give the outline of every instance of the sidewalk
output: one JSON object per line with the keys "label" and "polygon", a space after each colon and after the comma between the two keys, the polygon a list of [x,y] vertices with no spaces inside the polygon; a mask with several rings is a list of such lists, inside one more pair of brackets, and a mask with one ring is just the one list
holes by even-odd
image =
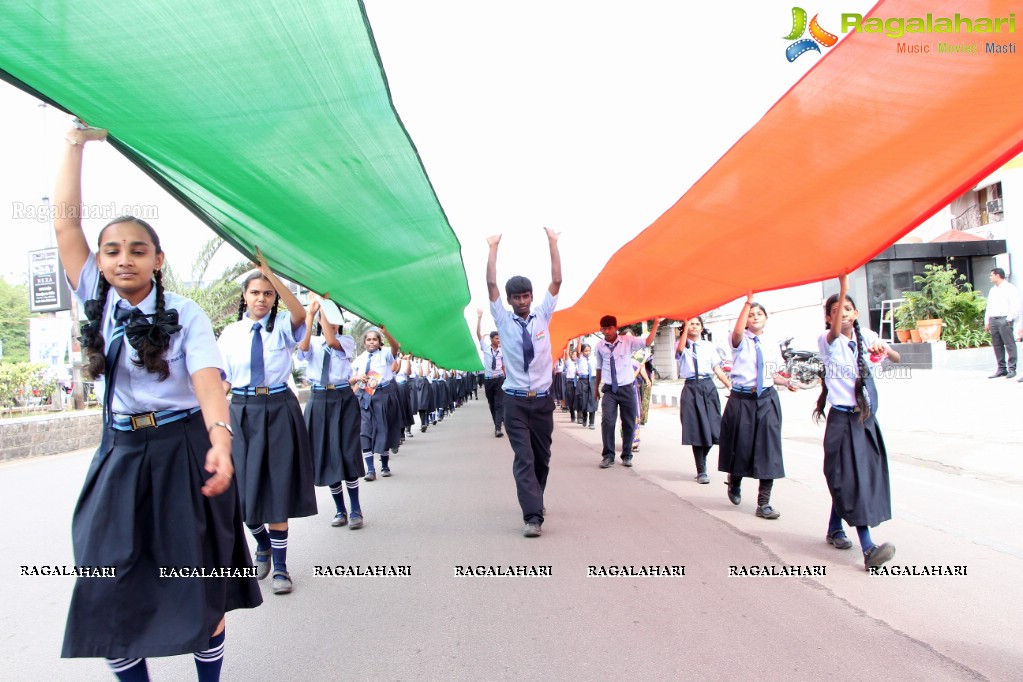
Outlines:
{"label": "sidewalk", "polygon": [[[1023,419],[1019,413],[1023,400],[1023,385],[1013,380],[987,378],[989,372],[971,372],[951,370],[911,370],[909,378],[882,378],[877,381],[880,407],[878,417],[890,458],[939,469],[946,468],[975,477],[1023,485]],[[811,415],[821,390],[817,388],[793,393],[783,390],[780,396],[783,408],[783,438],[797,441],[822,443],[824,427],[813,422]],[[651,402],[661,409],[677,410],[683,381],[661,381],[654,384]],[[727,391],[719,385],[722,409],[727,399]]]}

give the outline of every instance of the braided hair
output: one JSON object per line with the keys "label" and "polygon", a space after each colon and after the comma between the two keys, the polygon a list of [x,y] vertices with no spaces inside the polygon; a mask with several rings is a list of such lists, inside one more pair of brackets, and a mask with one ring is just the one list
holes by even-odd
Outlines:
{"label": "braided hair", "polygon": [[[96,298],[86,302],[85,310],[88,321],[82,328],[81,341],[85,349],[87,360],[87,372],[93,379],[105,373],[105,342],[102,332],[102,318],[111,285],[100,272]],[[170,345],[171,334],[155,329],[137,347],[138,358],[131,361],[137,366],[143,367],[150,373],[158,374],[161,382],[169,376],[169,366],[164,356]],[[142,219],[130,215],[116,218],[110,222],[100,231],[97,246],[101,245],[105,230],[112,225],[123,223],[134,223],[144,228],[153,243],[156,255],[162,253],[159,237],[153,227]],[[165,311],[165,301],[161,270],[154,273],[156,292],[156,312],[155,319],[159,320]]]}
{"label": "braided hair", "polygon": [[[242,290],[238,309],[237,320],[242,320],[247,309],[247,304],[245,298],[245,293],[250,283],[255,280],[262,279],[269,282],[263,274],[258,269],[247,276],[242,285]],[[266,332],[272,332],[274,328],[275,322],[277,316],[280,297],[275,290],[275,300],[271,309],[266,325]]]}
{"label": "braided hair", "polygon": [[[860,417],[861,423],[867,419],[872,412],[864,390],[866,380],[868,376],[868,370],[863,355],[864,343],[858,319],[853,324],[856,339],[857,371],[857,377],[854,387],[854,393]],[[823,417],[827,402],[828,390],[826,381],[821,381],[821,391],[812,414],[813,418],[818,424]],[[826,317],[832,315],[832,309],[838,302],[838,294],[833,294],[827,300],[824,307]],[[856,306],[852,298],[847,296],[846,299],[856,311]],[[825,330],[830,330],[831,324],[826,321]]]}

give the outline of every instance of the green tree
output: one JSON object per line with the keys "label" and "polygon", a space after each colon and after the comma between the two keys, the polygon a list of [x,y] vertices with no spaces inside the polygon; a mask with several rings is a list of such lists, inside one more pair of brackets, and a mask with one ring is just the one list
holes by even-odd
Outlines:
{"label": "green tree", "polygon": [[231,322],[235,320],[240,296],[240,286],[235,280],[252,266],[246,262],[238,262],[224,270],[218,277],[207,281],[207,272],[215,255],[225,241],[219,237],[215,237],[203,245],[192,264],[191,271],[191,281],[182,281],[168,263],[164,265],[163,272],[163,283],[166,290],[172,291],[195,301],[206,313],[210,319],[217,335]]}
{"label": "green tree", "polygon": [[29,321],[30,315],[28,287],[21,285],[12,285],[0,278],[0,341],[3,345],[3,357],[1,361],[7,363],[27,362],[29,358]]}

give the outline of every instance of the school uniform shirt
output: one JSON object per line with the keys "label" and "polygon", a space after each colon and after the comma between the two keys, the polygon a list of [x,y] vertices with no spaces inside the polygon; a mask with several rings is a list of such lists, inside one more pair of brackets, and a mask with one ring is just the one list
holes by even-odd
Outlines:
{"label": "school uniform shirt", "polygon": [[341,387],[347,386],[352,373],[352,367],[350,359],[344,349],[335,349],[329,346],[324,336],[311,338],[309,351],[299,350],[297,355],[299,360],[307,361],[306,379],[321,387],[322,369],[325,356],[329,358],[328,363],[328,379],[326,383]]}
{"label": "school uniform shirt", "polygon": [[576,378],[577,374],[577,368],[576,361],[569,360],[565,364],[564,372],[565,371],[566,380],[574,382]]}
{"label": "school uniform shirt", "polygon": [[633,353],[646,347],[645,340],[631,335],[619,335],[615,342],[609,343],[605,340],[601,340],[596,346],[595,353],[596,361],[601,371],[602,384],[609,386],[612,384],[612,363],[614,367],[614,375],[617,379],[619,386],[633,382],[634,375],[632,365],[632,357]]}
{"label": "school uniform shirt", "polygon": [[229,325],[223,330],[217,343],[223,357],[226,380],[234,388],[251,386],[251,376],[250,369],[253,326],[258,321],[261,325],[260,334],[262,338],[263,347],[265,386],[287,384],[292,374],[292,352],[306,332],[304,320],[293,333],[290,312],[286,310],[278,312],[273,329],[270,333],[266,329],[269,316],[259,319],[252,319],[246,311],[244,318]]}
{"label": "school uniform shirt", "polygon": [[[190,375],[201,369],[212,367],[223,373],[223,364],[210,321],[201,308],[191,300],[171,292],[164,292],[165,310],[176,309],[182,329],[170,336],[170,345],[164,355],[170,374],[166,380],[160,381],[158,376],[133,363],[138,357],[137,351],[124,339],[117,365],[115,386],[111,406],[112,411],[119,414],[137,414],[154,411],[190,409],[198,405]],[[114,307],[137,308],[147,315],[156,312],[156,283],[146,298],[134,307],[118,295],[116,290],[111,286],[104,306],[101,331],[105,342],[104,353],[109,349],[115,326]],[[94,253],[90,253],[81,271],[79,282],[74,294],[80,303],[95,297],[99,280],[99,272]]]}
{"label": "school uniform shirt", "polygon": [[553,381],[552,373],[553,361],[548,328],[551,318],[556,307],[558,297],[550,294],[549,290],[545,290],[545,296],[542,302],[532,310],[525,320],[525,329],[533,346],[534,356],[527,370],[524,363],[523,328],[517,320],[521,320],[502,304],[500,299],[491,302],[491,313],[497,325],[501,341],[501,347],[504,358],[505,381],[502,387],[507,391],[513,390],[530,391],[545,391],[549,389]]}
{"label": "school uniform shirt", "polygon": [[[356,374],[368,373],[374,371],[379,373],[378,386],[383,386],[393,380],[394,376],[392,366],[394,362],[394,358],[388,346],[384,347],[372,353],[372,357],[368,351],[364,351],[352,362],[353,370]],[[367,362],[369,363],[367,370]]]}
{"label": "school uniform shirt", "polygon": [[[700,376],[712,375],[714,368],[721,365],[721,360],[714,345],[710,342],[705,340],[697,340],[695,343],[687,340],[684,348],[680,351],[676,352],[675,357],[678,364],[680,379],[690,379]],[[693,354],[695,345],[695,361]]]}
{"label": "school uniform shirt", "polygon": [[[828,390],[827,402],[833,406],[856,407],[855,384],[858,377],[857,353],[855,333],[851,339],[840,333],[833,343],[828,344],[827,339],[828,332],[824,332],[818,339],[818,346],[825,368],[824,380]],[[872,372],[876,365],[870,361],[868,349],[879,341],[879,335],[868,329],[860,329],[864,346],[858,350],[863,357],[868,372]],[[864,385],[864,392],[870,404],[869,393]]]}
{"label": "school uniform shirt", "polygon": [[784,370],[785,365],[778,344],[772,339],[764,335],[757,337],[746,329],[738,347],[733,348],[733,362],[731,374],[731,380],[733,388],[755,388],[757,374],[755,338],[759,339],[764,362],[763,383],[758,389],[758,393],[763,390],[774,385],[773,374]]}
{"label": "school uniform shirt", "polygon": [[575,363],[576,375],[579,378],[589,379],[595,376],[598,365],[595,356],[591,351],[590,357],[580,356]]}
{"label": "school uniform shirt", "polygon": [[493,349],[488,335],[480,339],[480,348],[484,356],[484,378],[487,379],[504,376],[504,358],[501,348]]}

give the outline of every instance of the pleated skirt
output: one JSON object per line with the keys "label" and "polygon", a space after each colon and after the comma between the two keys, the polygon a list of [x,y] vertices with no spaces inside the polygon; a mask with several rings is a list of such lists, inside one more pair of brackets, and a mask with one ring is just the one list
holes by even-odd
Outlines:
{"label": "pleated skirt", "polygon": [[234,435],[232,451],[245,524],[282,523],[289,519],[315,515],[317,511],[314,486],[313,461],[309,435],[297,398],[290,389],[271,395],[232,395],[230,411]]}
{"label": "pleated skirt", "polygon": [[824,442],[824,472],[835,510],[851,526],[876,526],[892,518],[889,472],[887,454],[879,426],[872,415],[861,424],[858,414],[833,409],[828,412]]}
{"label": "pleated skirt", "polygon": [[680,419],[682,427],[682,444],[709,447],[719,443],[721,428],[721,410],[718,392],[713,379],[703,379],[696,381],[686,381],[680,397]]}
{"label": "pleated skirt", "polygon": [[354,480],[365,475],[365,465],[360,445],[361,419],[360,408],[351,388],[344,387],[338,390],[312,391],[304,412],[306,428],[309,434],[314,466],[314,485],[319,486],[328,486],[344,480]]}
{"label": "pleated skirt", "polygon": [[210,440],[200,411],[186,419],[162,426],[130,432],[112,431],[93,458],[73,516],[72,531],[75,566],[115,567],[115,577],[80,577],[75,580],[61,656],[127,658],[176,655],[205,650],[214,631],[227,610],[257,607],[263,601],[255,577],[160,577],[161,567],[216,570],[252,568],[243,528],[237,488],[234,482],[223,494],[206,498],[200,490],[209,475],[204,468]]}
{"label": "pleated skirt", "polygon": [[721,420],[718,470],[738,476],[760,479],[774,479],[785,478],[781,442],[781,413],[780,402],[776,390],[770,388],[759,397],[735,392],[730,393]]}

